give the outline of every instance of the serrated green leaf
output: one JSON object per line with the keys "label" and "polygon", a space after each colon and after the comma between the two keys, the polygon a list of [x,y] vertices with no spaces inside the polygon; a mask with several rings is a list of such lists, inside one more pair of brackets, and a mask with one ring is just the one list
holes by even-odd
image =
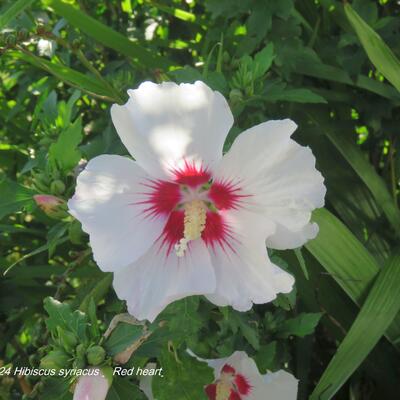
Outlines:
{"label": "serrated green leaf", "polygon": [[245,313],[241,313],[234,310],[229,307],[220,307],[221,312],[225,318],[218,323],[223,327],[225,325],[229,327],[232,331],[234,335],[240,330],[244,337],[251,345],[255,350],[258,350],[260,346],[260,341],[257,322],[255,321],[251,321],[250,317]]}
{"label": "serrated green leaf", "polygon": [[310,400],[330,400],[373,349],[392,322],[400,310],[400,298],[399,294],[400,280],[400,255],[396,255],[388,263],[379,274],[361,310],[351,328],[339,347],[335,355],[321,377],[317,386],[311,396]]}
{"label": "serrated green leaf", "polygon": [[287,338],[290,336],[294,336],[303,337],[313,333],[321,318],[322,314],[320,313],[302,313],[294,318],[290,318],[285,320],[282,324],[280,324],[276,333],[278,337]]}
{"label": "serrated green leaf", "polygon": [[204,386],[213,382],[213,376],[212,369],[206,363],[201,362],[190,356],[185,352],[178,354],[176,359],[174,353],[165,349],[160,358],[161,365],[163,369],[164,377],[155,376],[152,385],[155,400],[194,400],[207,399],[204,390]]}
{"label": "serrated green leaf", "polygon": [[81,158],[81,154],[78,148],[83,136],[82,133],[82,121],[79,117],[74,123],[69,125],[59,136],[56,143],[54,143],[50,146],[49,153],[49,162],[59,167],[63,171],[67,172],[73,169],[77,164]]}
{"label": "serrated green leaf", "polygon": [[202,328],[204,322],[201,316],[198,312],[199,304],[199,296],[191,296],[175,302],[169,305],[165,310],[158,318],[159,321],[166,320],[168,330],[174,343],[177,344],[194,335]]}
{"label": "serrated green leaf", "polygon": [[274,48],[273,43],[269,43],[264,49],[255,54],[254,59],[254,69],[253,73],[254,79],[260,78],[268,71],[271,66],[274,59]]}
{"label": "serrated green leaf", "polygon": [[47,297],[44,301],[44,307],[49,316],[46,321],[46,324],[49,330],[55,335],[58,327],[62,329],[73,333],[82,341],[84,341],[86,337],[86,331],[87,323],[86,316],[81,312],[77,310],[76,311],[72,311],[69,305],[58,301],[51,297]]}

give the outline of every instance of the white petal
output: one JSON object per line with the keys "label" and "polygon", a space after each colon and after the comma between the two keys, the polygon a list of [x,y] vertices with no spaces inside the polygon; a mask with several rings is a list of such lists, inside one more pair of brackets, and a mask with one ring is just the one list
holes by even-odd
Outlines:
{"label": "white petal", "polygon": [[290,119],[263,123],[243,132],[235,141],[230,150],[224,157],[217,169],[216,175],[218,179],[226,179],[236,181],[246,193],[251,194],[247,206],[260,213],[276,224],[276,233],[267,239],[267,245],[273,248],[284,249],[298,247],[317,235],[316,226],[310,224],[312,210],[323,206],[326,190],[323,177],[315,168],[315,158],[309,148],[301,146],[289,138],[297,126]]}
{"label": "white petal", "polygon": [[[148,400],[155,400],[152,389],[152,386],[153,376],[149,375],[141,375],[139,385],[139,387],[146,396],[147,396]],[[146,369],[154,369],[157,367],[156,363],[148,363],[145,368]]]}
{"label": "white petal", "polygon": [[298,384],[298,380],[291,374],[283,370],[281,370],[274,373],[270,373],[265,376],[265,389],[264,393],[268,394],[271,399],[288,400],[297,400]]}
{"label": "white petal", "polygon": [[140,320],[146,319],[152,322],[167,305],[177,300],[188,296],[212,293],[215,289],[215,276],[207,249],[201,240],[191,241],[184,257],[177,257],[174,253],[166,254],[166,249],[160,249],[158,242],[142,257],[135,263],[114,274],[114,288],[119,298],[127,301],[128,310],[130,314]]}
{"label": "white petal", "polygon": [[265,244],[265,237],[274,233],[275,225],[256,213],[243,210],[224,212],[223,214],[226,222],[231,229],[235,240],[231,242],[232,250],[227,245],[223,249],[217,246],[210,250],[211,261],[215,269],[217,286],[215,293],[207,296],[210,301],[220,306],[230,305],[237,310],[246,311],[250,309],[253,303],[258,304],[266,303],[275,299],[278,293],[287,293],[291,291],[294,283],[293,277],[276,266],[269,260]]}
{"label": "white petal", "polygon": [[124,106],[113,105],[111,109],[112,120],[122,141],[130,153],[145,170],[155,177],[164,178],[171,176],[172,170],[182,167],[185,161],[211,168],[222,156],[222,150],[225,139],[233,123],[233,117],[225,99],[219,92],[215,92],[202,82],[198,81],[194,84],[177,84],[170,82],[159,84],[148,82],[141,84],[138,89],[128,91],[130,98]]}
{"label": "white petal", "polygon": [[105,400],[109,389],[109,383],[107,379],[99,368],[94,367],[89,369],[90,371],[90,375],[84,376],[79,377],[77,384],[74,391],[73,400]]}
{"label": "white petal", "polygon": [[143,201],[143,188],[142,184],[149,176],[133,161],[124,157],[113,155],[102,155],[91,160],[78,177],[75,195],[68,203],[70,213],[82,223],[82,229],[90,235],[90,242],[96,262],[103,271],[113,271],[130,264],[143,255],[154,243],[161,234],[165,221],[165,217],[150,218],[144,216],[144,209],[148,208],[148,204],[136,204]]}
{"label": "white petal", "polygon": [[240,374],[246,378],[250,384],[251,389],[250,393],[244,397],[248,400],[263,400],[267,399],[280,400],[297,400],[298,381],[293,375],[283,370],[274,373],[270,373],[265,375],[261,375],[254,360],[248,356],[244,351],[235,351],[230,357],[211,360],[203,360],[198,358],[198,360],[206,362],[214,371],[215,381],[220,378],[222,368],[226,365],[229,365],[235,369],[236,374]]}

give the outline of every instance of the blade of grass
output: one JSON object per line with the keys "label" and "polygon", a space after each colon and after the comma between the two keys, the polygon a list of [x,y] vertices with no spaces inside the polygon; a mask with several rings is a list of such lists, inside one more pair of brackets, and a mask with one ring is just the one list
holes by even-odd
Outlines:
{"label": "blade of grass", "polygon": [[316,63],[312,64],[299,58],[295,60],[295,72],[303,75],[326,80],[345,84],[357,87],[379,95],[388,99],[399,102],[400,100],[400,95],[393,87],[387,84],[374,80],[363,75],[358,75],[356,79],[354,80],[344,71],[342,69],[332,66],[320,63]]}
{"label": "blade of grass", "polygon": [[154,68],[167,68],[172,64],[169,60],[130,40],[122,34],[112,29],[76,8],[60,0],[42,0],[43,4],[50,7],[59,15],[67,20],[71,24],[106,47],[113,49],[123,54],[131,59],[139,66]]}
{"label": "blade of grass", "polygon": [[321,378],[309,400],[328,400],[332,398],[373,349],[396,316],[400,310],[400,297],[397,290],[400,286],[400,255],[395,255],[379,274],[359,314]]}
{"label": "blade of grass", "polygon": [[345,4],[344,8],[347,18],[354,29],[363,47],[372,63],[399,92],[400,90],[400,61],[377,33],[365,22],[349,4]]}
{"label": "blade of grass", "polygon": [[46,71],[55,76],[62,81],[72,86],[82,90],[95,97],[97,97],[105,101],[115,102],[119,102],[119,99],[114,97],[112,93],[95,79],[92,77],[70,68],[61,64],[56,64],[37,56],[22,48],[20,48],[21,52],[13,51],[8,53],[15,59],[20,59]]}
{"label": "blade of grass", "polygon": [[0,30],[1,30],[12,20],[22,12],[33,3],[33,0],[20,0],[16,1],[7,8],[0,16]]}
{"label": "blade of grass", "polygon": [[315,114],[311,115],[309,112],[310,119],[317,125],[321,125],[323,131],[331,142],[339,151],[351,166],[372,193],[377,203],[382,209],[397,235],[400,237],[400,212],[395,203],[384,181],[376,172],[372,165],[367,161],[362,153],[356,145],[347,140],[344,135],[339,132],[335,132],[322,126],[319,121],[319,117]]}
{"label": "blade of grass", "polygon": [[[320,230],[318,236],[313,240],[306,244],[306,248],[319,262],[332,277],[358,306],[362,305],[374,280],[379,273],[380,268],[373,257],[343,223],[326,209],[320,209],[313,213],[313,219],[319,226]],[[386,333],[389,340],[400,350],[400,313]]]}

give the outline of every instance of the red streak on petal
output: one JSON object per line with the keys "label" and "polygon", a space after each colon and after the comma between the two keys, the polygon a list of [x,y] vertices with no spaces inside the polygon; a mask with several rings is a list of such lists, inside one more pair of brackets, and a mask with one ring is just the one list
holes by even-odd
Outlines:
{"label": "red streak on petal", "polygon": [[205,387],[205,392],[208,398],[208,399],[212,400],[216,400],[216,393],[217,385],[215,384],[211,384]]}
{"label": "red streak on petal", "polygon": [[251,387],[251,386],[247,378],[240,374],[237,374],[234,379],[235,384],[240,394],[247,395],[250,393]]}
{"label": "red streak on petal", "polygon": [[202,166],[200,168],[196,166],[194,162],[190,163],[185,160],[183,168],[177,169],[173,171],[175,178],[175,183],[186,185],[194,188],[206,183],[210,180],[211,176],[210,172]]}
{"label": "red streak on petal", "polygon": [[155,181],[151,181],[143,185],[150,189],[148,192],[142,194],[148,198],[140,203],[141,204],[146,204],[149,206],[145,211],[146,214],[152,216],[156,216],[160,214],[169,214],[177,205],[181,199],[181,194],[180,190],[179,185],[166,181],[159,180]]}
{"label": "red streak on petal", "polygon": [[175,245],[179,242],[182,237],[183,239],[184,229],[184,211],[173,211],[170,215],[167,222],[161,235],[161,246],[167,246],[167,254],[170,254]]}
{"label": "red streak on petal", "polygon": [[242,400],[241,396],[235,391],[232,388],[231,393],[229,397],[229,400]]}
{"label": "red streak on petal", "polygon": [[221,210],[228,209],[237,209],[241,202],[244,197],[249,197],[246,195],[240,194],[242,190],[236,185],[230,182],[214,182],[211,187],[208,193],[209,199],[214,203],[217,208]]}
{"label": "red streak on petal", "polygon": [[220,245],[222,249],[228,250],[227,247],[232,251],[235,252],[235,249],[233,248],[231,243],[235,241],[235,239],[230,228],[226,223],[223,218],[219,213],[215,212],[207,211],[206,218],[206,225],[204,230],[202,233],[202,238],[206,245],[214,249],[216,245]]}
{"label": "red streak on petal", "polygon": [[222,369],[221,371],[222,373],[226,373],[235,374],[236,372],[236,371],[231,365],[227,364],[225,364]]}

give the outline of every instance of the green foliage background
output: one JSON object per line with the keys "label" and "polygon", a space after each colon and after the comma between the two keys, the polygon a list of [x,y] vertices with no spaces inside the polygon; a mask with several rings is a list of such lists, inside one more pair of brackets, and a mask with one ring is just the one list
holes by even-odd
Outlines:
{"label": "green foliage background", "polygon": [[[188,347],[203,358],[227,357],[235,350],[244,350],[255,359],[261,372],[289,369],[300,381],[298,399],[398,399],[400,388],[400,261],[397,255],[400,231],[400,212],[398,206],[400,166],[399,114],[400,96],[400,4],[394,0],[356,0],[347,6],[336,0],[158,0],[16,0],[1,3],[0,116],[0,369],[0,399],[71,399],[74,379],[26,377],[22,380],[6,372],[16,367],[81,368],[91,365],[117,366],[116,355],[130,346],[137,348],[125,366],[143,366],[151,360],[164,368],[165,377],[154,379],[153,390],[158,400],[204,399],[203,386],[212,380],[212,370],[185,354]],[[74,193],[75,179],[83,161],[104,153],[127,154],[110,121],[109,106],[127,101],[126,91],[145,80],[191,82],[200,79],[226,96],[235,115],[235,125],[228,136],[226,151],[240,131],[265,120],[290,117],[299,125],[295,140],[312,148],[328,189],[326,208],[315,213],[313,218],[320,226],[320,235],[301,250],[271,253],[272,260],[296,276],[296,289],[289,295],[245,313],[214,306],[198,296],[171,304],[152,325],[130,324],[123,314],[119,323],[112,319],[127,310],[112,292],[112,275],[102,273],[93,261],[87,237],[78,224],[61,209],[50,217],[35,205],[33,194],[52,194],[66,200]],[[107,399],[144,399],[136,378],[115,378]],[[47,55],[38,53],[39,39],[51,40],[54,48]],[[104,336],[109,325],[116,327]]]}

